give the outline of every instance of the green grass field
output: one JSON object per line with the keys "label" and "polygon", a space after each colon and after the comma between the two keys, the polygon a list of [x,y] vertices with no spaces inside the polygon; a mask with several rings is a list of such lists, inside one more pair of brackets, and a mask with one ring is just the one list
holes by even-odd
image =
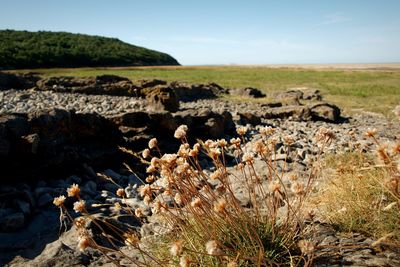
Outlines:
{"label": "green grass field", "polygon": [[226,88],[255,87],[267,92],[280,91],[293,87],[306,86],[320,89],[323,93],[325,100],[337,104],[347,112],[356,112],[362,109],[368,111],[378,112],[389,115],[394,107],[400,104],[400,69],[378,70],[321,69],[291,68],[252,67],[230,66],[211,66],[209,67],[143,67],[121,68],[89,68],[67,69],[41,69],[33,71],[49,76],[73,76],[82,77],[103,74],[112,74],[126,77],[133,80],[142,79],[158,79],[191,83],[202,83],[215,82]]}

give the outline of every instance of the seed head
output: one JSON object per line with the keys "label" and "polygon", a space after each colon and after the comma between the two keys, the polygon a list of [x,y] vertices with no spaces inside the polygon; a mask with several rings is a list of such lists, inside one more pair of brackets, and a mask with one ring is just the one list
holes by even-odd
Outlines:
{"label": "seed head", "polygon": [[82,200],[77,201],[73,204],[73,208],[76,213],[83,213],[81,212],[85,211],[85,206],[86,202],[85,201],[81,199]]}
{"label": "seed head", "polygon": [[136,208],[135,211],[135,216],[139,218],[144,217],[144,214],[142,209],[140,208]]}
{"label": "seed head", "polygon": [[133,233],[126,233],[122,236],[124,236],[125,240],[124,239],[125,244],[129,246],[133,246],[137,245],[140,241],[139,236],[138,238],[137,234]]}
{"label": "seed head", "polygon": [[255,162],[254,161],[254,159],[253,155],[252,155],[249,153],[244,153],[242,157],[242,162],[249,163]]}
{"label": "seed head", "polygon": [[268,126],[261,128],[259,132],[261,132],[259,133],[265,136],[274,134],[277,131],[273,128]]}
{"label": "seed head", "polygon": [[185,137],[186,135],[186,131],[187,133],[188,127],[185,125],[180,125],[176,130],[174,134],[174,137],[177,139],[181,139]]}
{"label": "seed head", "polygon": [[181,240],[177,240],[179,241],[175,241],[171,246],[170,251],[171,255],[175,257],[176,256],[180,256],[182,254],[183,248],[183,241]]}
{"label": "seed head", "polygon": [[116,195],[122,198],[125,197],[125,190],[123,188],[119,188],[116,192]]}
{"label": "seed head", "polygon": [[302,253],[306,255],[312,255],[315,249],[315,248],[314,244],[310,241],[306,240],[300,240],[298,243],[298,245]]}
{"label": "seed head", "polygon": [[227,142],[225,139],[222,139],[218,140],[218,145],[223,148],[226,147],[228,143]]}
{"label": "seed head", "polygon": [[63,205],[65,201],[66,197],[65,199],[65,196],[61,195],[61,196],[54,198],[53,203],[55,206],[59,206],[58,207]]}
{"label": "seed head", "polygon": [[151,150],[152,149],[157,147],[158,146],[158,142],[156,138],[153,138],[149,141],[148,146]]}
{"label": "seed head", "polygon": [[78,249],[83,252],[86,248],[90,246],[90,239],[88,237],[84,236],[80,238],[78,244]]}
{"label": "seed head", "polygon": [[153,214],[157,214],[160,213],[161,209],[162,209],[162,205],[160,201],[158,200],[156,200],[153,204],[153,206],[151,210]]}
{"label": "seed head", "polygon": [[296,194],[297,195],[303,195],[304,193],[304,185],[302,183],[294,182],[291,187],[292,192]]}
{"label": "seed head", "polygon": [[182,203],[182,197],[180,193],[176,193],[174,197],[175,202],[179,205],[183,204]]}
{"label": "seed head", "polygon": [[77,197],[79,196],[80,190],[79,185],[76,184],[72,184],[67,190],[68,196],[71,197]]}
{"label": "seed head", "polygon": [[191,203],[190,205],[194,208],[200,208],[202,204],[202,202],[200,198],[196,197]]}
{"label": "seed head", "polygon": [[147,196],[144,196],[143,200],[144,204],[148,206],[149,204],[150,206],[151,201],[151,197],[149,195],[145,195]]}
{"label": "seed head", "polygon": [[275,182],[271,182],[269,186],[269,191],[272,193],[274,193],[281,190],[281,186],[280,182],[276,181]]}
{"label": "seed head", "polygon": [[85,228],[86,225],[86,221],[84,217],[80,217],[76,218],[74,222],[77,228]]}
{"label": "seed head", "polygon": [[211,255],[215,255],[222,254],[219,252],[221,252],[219,248],[218,249],[218,245],[217,241],[213,240],[211,240],[207,242],[205,246],[206,248],[207,253]]}
{"label": "seed head", "polygon": [[142,157],[145,159],[149,157],[151,152],[150,151],[147,147],[146,149],[144,149],[142,153]]}
{"label": "seed head", "polygon": [[151,195],[151,191],[152,193],[150,185],[146,184],[147,185],[141,185],[138,189],[138,191],[141,197],[144,197],[146,195]]}
{"label": "seed head", "polygon": [[182,257],[181,255],[180,261],[179,263],[180,267],[189,267],[190,265],[190,261],[191,263],[189,256],[185,255],[183,255]]}
{"label": "seed head", "polygon": [[214,211],[219,213],[223,213],[221,212],[225,211],[227,204],[225,199],[222,198],[218,200],[214,205]]}
{"label": "seed head", "polygon": [[241,127],[238,127],[236,131],[237,131],[237,133],[241,136],[245,135],[247,131],[247,128],[243,126],[239,126]]}
{"label": "seed head", "polygon": [[374,137],[376,135],[377,131],[377,129],[375,128],[371,129],[369,129],[365,132],[365,136],[368,137]]}
{"label": "seed head", "polygon": [[210,159],[211,158],[215,160],[221,155],[221,150],[218,148],[211,148],[209,152]]}

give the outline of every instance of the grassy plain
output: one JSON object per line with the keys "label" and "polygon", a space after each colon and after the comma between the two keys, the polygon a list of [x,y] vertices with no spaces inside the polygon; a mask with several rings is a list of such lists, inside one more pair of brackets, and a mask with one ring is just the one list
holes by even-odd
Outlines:
{"label": "grassy plain", "polygon": [[126,77],[134,80],[139,79],[161,79],[169,81],[178,81],[190,83],[202,83],[215,82],[226,88],[256,87],[265,92],[271,92],[282,91],[292,87],[301,87],[306,86],[320,89],[325,99],[340,106],[346,112],[356,112],[360,110],[378,112],[389,115],[394,107],[400,103],[400,69],[397,64],[392,67],[351,67],[341,66],[334,68],[325,67],[265,66],[206,66],[150,67],[104,68],[51,69],[37,69],[33,71],[49,76],[74,76],[78,77],[93,76],[103,74],[112,74]]}

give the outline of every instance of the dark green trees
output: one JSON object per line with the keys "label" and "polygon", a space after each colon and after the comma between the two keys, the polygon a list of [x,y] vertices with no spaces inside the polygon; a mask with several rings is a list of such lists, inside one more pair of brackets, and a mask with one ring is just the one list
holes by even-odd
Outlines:
{"label": "dark green trees", "polygon": [[180,65],[174,58],[167,54],[128,44],[114,38],[110,38],[62,32],[47,32],[43,31],[35,32],[7,30],[0,30],[0,69],[44,68],[59,67],[87,67],[110,66],[138,66],[161,65]]}

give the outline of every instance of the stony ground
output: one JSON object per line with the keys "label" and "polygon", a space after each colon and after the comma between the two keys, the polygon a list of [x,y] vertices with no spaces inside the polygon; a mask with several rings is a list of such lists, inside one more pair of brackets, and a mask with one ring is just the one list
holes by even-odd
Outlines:
{"label": "stony ground", "polygon": [[[51,204],[54,195],[59,195],[70,183],[80,183],[89,203],[97,203],[105,197],[112,198],[116,188],[114,184],[100,178],[91,167],[87,166],[85,175],[71,176],[66,179],[40,180],[33,186],[22,183],[11,188],[0,187],[0,192],[12,192],[19,195],[23,191],[39,209],[33,213],[25,203],[19,203],[22,215],[16,215],[1,226],[11,229],[17,224],[25,224],[23,213],[29,213],[31,220],[29,224],[30,229],[24,228],[18,232],[0,233],[0,264],[5,264],[11,261],[7,266],[64,266],[68,262],[68,266],[96,266],[109,264],[110,260],[97,254],[93,251],[83,254],[76,251],[76,233],[72,230],[65,232],[58,239],[58,212]],[[293,170],[302,172],[306,170],[307,164],[317,155],[314,136],[322,126],[334,132],[336,137],[332,143],[326,148],[325,153],[338,153],[356,148],[366,151],[371,150],[372,142],[364,137],[364,133],[371,128],[377,128],[379,140],[393,139],[400,130],[400,126],[380,115],[372,113],[361,113],[347,118],[343,123],[337,124],[320,121],[298,121],[289,119],[273,119],[259,118],[256,122],[262,125],[267,125],[281,129],[283,135],[294,136],[295,145],[289,156]],[[78,113],[96,113],[108,117],[138,111],[147,111],[148,103],[143,99],[119,96],[71,94],[48,91],[31,90],[10,90],[0,91],[0,114],[9,113],[29,113],[50,108],[74,109]],[[367,247],[374,241],[360,234],[345,236],[338,234],[329,226],[322,223],[316,223],[310,226],[318,229],[316,238],[320,244],[340,248],[335,252],[337,257],[324,258],[324,254],[333,255],[322,250],[320,260],[316,262],[316,266],[341,266],[345,265],[362,266],[400,266],[400,260],[393,254],[379,253]],[[227,111],[231,113],[236,124],[244,123],[239,113],[260,113],[265,108],[260,104],[242,103],[216,99],[180,103],[180,109],[210,109],[218,113]],[[137,177],[123,170],[115,169],[102,171],[122,185],[132,185],[141,183]],[[137,195],[131,194],[133,205],[142,205]],[[256,134],[259,126],[248,124],[249,132]],[[285,152],[278,150],[277,160],[287,159]],[[356,249],[340,249],[344,244],[356,245]],[[104,211],[95,210],[99,215]],[[43,229],[44,223],[50,226]],[[0,211],[7,213],[6,209]],[[128,186],[127,191],[132,190]]]}

